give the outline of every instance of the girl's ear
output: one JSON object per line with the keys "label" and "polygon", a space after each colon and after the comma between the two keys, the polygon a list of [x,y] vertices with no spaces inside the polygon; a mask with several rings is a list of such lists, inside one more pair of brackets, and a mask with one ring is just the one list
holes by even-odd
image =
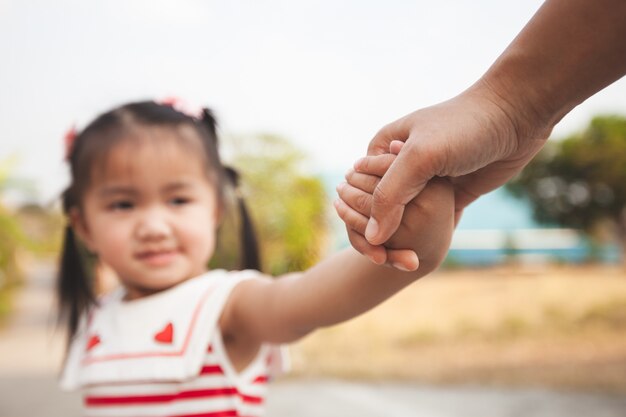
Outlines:
{"label": "girl's ear", "polygon": [[90,252],[96,253],[94,244],[90,234],[89,230],[82,213],[78,208],[74,207],[69,210],[69,218],[72,229],[81,241]]}

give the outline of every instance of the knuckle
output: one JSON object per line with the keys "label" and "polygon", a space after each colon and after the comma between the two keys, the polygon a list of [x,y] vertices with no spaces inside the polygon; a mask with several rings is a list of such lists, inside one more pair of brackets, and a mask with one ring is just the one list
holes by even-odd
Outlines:
{"label": "knuckle", "polygon": [[373,199],[373,203],[384,206],[388,206],[394,204],[394,202],[390,194],[384,189],[380,183],[375,187],[373,194],[372,193]]}
{"label": "knuckle", "polygon": [[369,191],[370,190],[375,190],[378,185],[380,181],[380,178],[373,176],[368,176],[366,179],[366,185]]}
{"label": "knuckle", "polygon": [[367,149],[367,154],[370,155],[384,153],[389,142],[389,137],[393,131],[393,124],[389,123],[378,130],[374,137],[370,142]]}
{"label": "knuckle", "polygon": [[361,212],[369,212],[370,206],[371,206],[370,199],[371,198],[369,194],[360,194],[356,196],[355,203],[356,209]]}

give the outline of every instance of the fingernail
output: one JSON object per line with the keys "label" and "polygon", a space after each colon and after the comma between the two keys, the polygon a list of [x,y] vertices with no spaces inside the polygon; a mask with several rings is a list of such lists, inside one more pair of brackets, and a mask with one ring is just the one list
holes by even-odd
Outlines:
{"label": "fingernail", "polygon": [[351,175],[355,172],[353,168],[349,168],[346,173],[345,175],[345,179],[348,180]]}
{"label": "fingernail", "polygon": [[339,192],[345,187],[346,183],[347,182],[342,182],[338,184],[336,188],[336,191]]}
{"label": "fingernail", "polygon": [[397,269],[402,271],[409,272],[411,271],[403,265],[399,263],[392,263],[392,266]]}
{"label": "fingernail", "polygon": [[366,239],[371,242],[376,236],[378,233],[379,228],[377,222],[374,218],[370,218],[367,225],[366,229],[365,234]]}
{"label": "fingernail", "polygon": [[354,169],[358,171],[358,168],[360,164],[365,158],[363,157],[355,161],[354,165],[353,166]]}

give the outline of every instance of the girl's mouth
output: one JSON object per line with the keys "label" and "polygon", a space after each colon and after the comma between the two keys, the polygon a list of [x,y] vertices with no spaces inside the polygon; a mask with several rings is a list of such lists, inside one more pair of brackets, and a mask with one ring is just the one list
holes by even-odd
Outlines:
{"label": "girl's mouth", "polygon": [[148,251],[137,254],[137,259],[150,266],[165,266],[172,262],[178,254],[178,250],[161,250],[159,251]]}

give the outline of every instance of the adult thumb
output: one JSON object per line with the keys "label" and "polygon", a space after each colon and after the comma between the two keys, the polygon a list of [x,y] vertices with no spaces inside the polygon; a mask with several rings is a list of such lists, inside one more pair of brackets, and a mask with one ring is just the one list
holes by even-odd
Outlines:
{"label": "adult thumb", "polygon": [[397,230],[401,222],[404,211],[405,205],[421,192],[430,178],[421,173],[417,166],[413,147],[405,145],[400,151],[397,157],[374,190],[370,218],[366,227],[365,236],[369,243],[373,245],[380,245],[387,241]]}

